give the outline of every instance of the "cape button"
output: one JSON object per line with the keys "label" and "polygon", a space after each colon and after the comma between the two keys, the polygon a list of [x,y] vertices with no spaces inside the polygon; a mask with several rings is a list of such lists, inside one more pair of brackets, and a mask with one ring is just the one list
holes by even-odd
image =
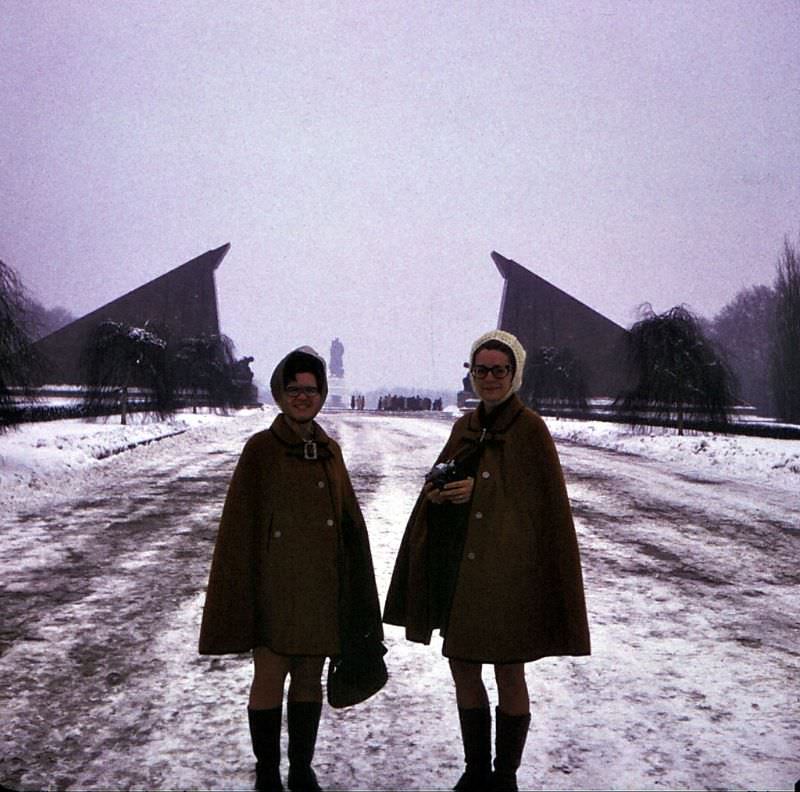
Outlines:
{"label": "cape button", "polygon": [[468,559],[470,560],[474,560],[475,558],[476,557],[474,552],[469,552],[467,555]]}
{"label": "cape button", "polygon": [[325,482],[321,480],[319,482],[318,480],[317,486],[320,488],[324,488],[325,484]]}
{"label": "cape button", "polygon": [[334,524],[334,520],[329,518],[326,522],[327,526],[332,527]]}
{"label": "cape button", "polygon": [[283,533],[279,530],[276,530],[274,533],[274,537],[276,538],[280,538],[282,534]]}
{"label": "cape button", "polygon": [[477,511],[474,516],[475,516],[475,519],[479,520],[483,518],[483,514],[481,511]]}
{"label": "cape button", "polygon": [[486,479],[490,478],[490,472],[488,471],[483,471],[481,475],[482,479]]}

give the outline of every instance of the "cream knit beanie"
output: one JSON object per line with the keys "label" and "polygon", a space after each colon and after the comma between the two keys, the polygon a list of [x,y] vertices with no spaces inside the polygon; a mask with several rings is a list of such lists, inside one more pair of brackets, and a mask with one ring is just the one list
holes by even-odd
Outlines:
{"label": "cream knit beanie", "polygon": [[514,358],[514,371],[511,389],[508,396],[518,391],[521,386],[526,356],[526,352],[516,336],[506,331],[500,330],[494,330],[483,334],[472,345],[470,356],[470,377],[475,391],[474,381],[471,370],[477,350],[485,343],[492,340],[499,341],[510,349]]}

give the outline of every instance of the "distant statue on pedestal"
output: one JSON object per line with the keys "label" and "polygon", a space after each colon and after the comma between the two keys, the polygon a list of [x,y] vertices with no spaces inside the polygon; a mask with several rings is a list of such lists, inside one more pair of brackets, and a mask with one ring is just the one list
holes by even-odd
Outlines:
{"label": "distant statue on pedestal", "polygon": [[346,409],[349,390],[344,378],[344,368],[343,363],[344,345],[338,337],[331,341],[328,371],[329,375],[328,385],[329,389],[328,397],[325,405],[326,409]]}
{"label": "distant statue on pedestal", "polygon": [[339,378],[344,378],[343,360],[344,346],[338,337],[331,342],[330,353],[330,361],[329,368],[331,376]]}
{"label": "distant statue on pedestal", "polygon": [[[477,398],[473,388],[469,372],[462,378],[462,390],[457,393],[457,407],[464,408],[471,406],[477,406]],[[464,367],[468,369],[470,368],[470,364],[465,362]]]}

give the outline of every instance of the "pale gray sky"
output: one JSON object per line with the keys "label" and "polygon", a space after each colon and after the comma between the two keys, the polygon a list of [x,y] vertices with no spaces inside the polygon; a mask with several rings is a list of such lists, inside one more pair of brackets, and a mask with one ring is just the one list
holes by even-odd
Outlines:
{"label": "pale gray sky", "polygon": [[1,258],[16,268],[39,300],[82,314],[209,249],[230,242],[232,248],[217,273],[222,326],[264,380],[287,348],[308,342],[325,354],[334,335],[344,341],[346,375],[355,388],[395,385],[457,387],[471,339],[497,323],[502,281],[488,255],[496,248],[626,327],[636,305],[649,300],[658,311],[682,302],[711,316],[742,287],[771,281],[783,237],[800,230],[800,5],[792,0],[769,2],[377,2],[110,2],[106,0],[3,0],[0,4],[0,146]]}

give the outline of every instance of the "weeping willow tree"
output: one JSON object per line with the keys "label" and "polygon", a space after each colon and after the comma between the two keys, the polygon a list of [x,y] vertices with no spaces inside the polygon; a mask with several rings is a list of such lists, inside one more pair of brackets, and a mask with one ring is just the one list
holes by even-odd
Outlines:
{"label": "weeping willow tree", "polygon": [[800,257],[788,238],[784,242],[784,249],[778,263],[775,285],[775,306],[771,371],[771,379],[777,415],[781,421],[800,423]]}
{"label": "weeping willow tree", "polygon": [[199,402],[224,409],[236,403],[236,396],[232,380],[235,363],[234,346],[230,338],[224,335],[211,334],[187,338],[180,341],[174,355],[174,366],[177,386],[189,397],[195,413]]}
{"label": "weeping willow tree", "polygon": [[13,388],[21,388],[27,390],[37,372],[37,358],[32,348],[32,335],[33,329],[27,308],[27,298],[20,279],[12,268],[0,260],[0,432],[18,422],[19,414]]}
{"label": "weeping willow tree", "polygon": [[580,362],[569,348],[541,347],[527,356],[520,397],[531,406],[540,409],[548,407],[558,409],[559,407],[588,409],[586,379]]}
{"label": "weeping willow tree", "polygon": [[632,381],[637,383],[633,389],[623,392],[616,400],[614,406],[618,414],[634,423],[646,423],[648,419],[674,422],[681,436],[687,423],[700,421],[723,426],[729,422],[731,410],[735,403],[735,381],[728,367],[719,354],[705,337],[695,316],[683,306],[677,306],[661,314],[655,314],[650,305],[641,308],[642,317],[629,331],[629,364]]}
{"label": "weeping willow tree", "polygon": [[122,424],[126,424],[129,410],[131,406],[154,413],[163,418],[174,410],[174,390],[167,363],[166,342],[147,327],[136,327],[108,320],[100,323],[90,336],[83,354],[83,364],[86,376],[85,407],[90,414],[102,414],[119,407]]}

